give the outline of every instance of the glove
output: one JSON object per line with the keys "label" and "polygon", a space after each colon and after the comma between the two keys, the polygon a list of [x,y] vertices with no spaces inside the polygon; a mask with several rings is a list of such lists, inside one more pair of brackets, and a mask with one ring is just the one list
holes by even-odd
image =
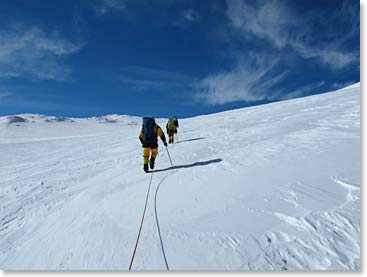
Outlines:
{"label": "glove", "polygon": [[164,146],[167,147],[167,142],[164,142]]}

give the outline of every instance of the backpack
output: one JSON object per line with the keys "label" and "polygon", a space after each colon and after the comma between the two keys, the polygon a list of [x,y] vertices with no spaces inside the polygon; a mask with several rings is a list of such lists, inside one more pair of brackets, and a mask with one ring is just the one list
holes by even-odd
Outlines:
{"label": "backpack", "polygon": [[172,118],[170,118],[167,124],[167,128],[168,130],[172,130],[176,129],[175,122],[176,121]]}
{"label": "backpack", "polygon": [[155,121],[153,117],[144,117],[143,120],[143,131],[144,129],[143,138],[143,142],[146,143],[153,142],[156,138],[156,125]]}

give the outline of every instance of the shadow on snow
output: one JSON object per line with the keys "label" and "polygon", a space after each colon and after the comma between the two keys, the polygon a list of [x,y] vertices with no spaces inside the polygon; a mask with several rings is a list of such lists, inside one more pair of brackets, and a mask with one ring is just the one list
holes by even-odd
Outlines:
{"label": "shadow on snow", "polygon": [[205,138],[203,137],[197,137],[199,138],[195,138],[179,141],[175,143],[189,142],[192,141],[201,140]]}
{"label": "shadow on snow", "polygon": [[183,165],[172,166],[164,169],[159,169],[151,171],[153,172],[160,172],[177,169],[185,168],[189,168],[193,167],[209,165],[209,164],[218,163],[224,160],[220,159],[214,159],[206,161],[200,162],[196,162],[191,164]]}

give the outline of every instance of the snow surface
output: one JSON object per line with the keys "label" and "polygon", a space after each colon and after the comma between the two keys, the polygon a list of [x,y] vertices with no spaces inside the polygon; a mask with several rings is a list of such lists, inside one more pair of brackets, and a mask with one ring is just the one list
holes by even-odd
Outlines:
{"label": "snow surface", "polygon": [[[360,87],[359,83],[336,92],[180,120],[178,143],[168,146],[174,165],[170,166],[167,153],[161,143],[141,236],[133,266],[134,270],[151,269],[190,270],[206,269],[258,270],[327,269],[360,269]],[[5,270],[42,269],[128,269],[137,236],[150,176],[142,171],[142,149],[137,137],[141,126],[141,118],[117,115],[82,119],[25,114],[15,116],[0,117],[0,268]],[[159,124],[164,128],[166,119],[159,119]]]}

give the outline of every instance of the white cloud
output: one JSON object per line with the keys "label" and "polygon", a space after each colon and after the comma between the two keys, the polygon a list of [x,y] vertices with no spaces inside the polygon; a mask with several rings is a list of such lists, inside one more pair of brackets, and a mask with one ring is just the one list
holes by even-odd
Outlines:
{"label": "white cloud", "polygon": [[13,96],[14,94],[8,91],[0,91],[0,103],[6,98]]}
{"label": "white cloud", "polygon": [[326,81],[322,81],[320,82],[314,83],[300,87],[294,90],[287,91],[283,90],[279,90],[274,93],[272,97],[268,100],[285,100],[304,96],[305,95],[320,93],[320,88],[325,85]]}
{"label": "white cloud", "polygon": [[197,101],[203,101],[210,105],[220,105],[232,102],[241,101],[258,101],[272,98],[272,94],[268,92],[270,88],[280,83],[287,76],[288,72],[273,73],[274,66],[278,63],[278,59],[267,59],[266,56],[253,56],[249,55],[247,62],[242,62],[235,68],[229,71],[210,75],[205,78],[199,83],[198,88],[199,91],[195,97]]}
{"label": "white cloud", "polygon": [[354,52],[350,52],[333,49],[334,47],[330,45],[324,48],[322,48],[315,46],[309,46],[304,43],[300,43],[292,40],[291,44],[294,50],[296,50],[300,56],[307,59],[312,58],[316,58],[322,63],[328,66],[333,69],[342,69],[350,65],[359,61],[359,54]]}
{"label": "white cloud", "polygon": [[32,26],[27,27],[18,25],[9,27],[8,30],[0,30],[0,78],[23,77],[34,80],[55,80],[62,81],[69,80],[71,71],[69,67],[65,64],[64,58],[69,55],[77,52],[83,47],[83,43],[75,43],[63,37],[56,32],[49,33],[38,27]]}
{"label": "white cloud", "polygon": [[[287,76],[287,72],[277,72],[275,68],[290,59],[288,53],[290,49],[300,57],[306,59],[314,59],[331,70],[342,70],[348,66],[356,64],[359,60],[359,53],[345,50],[342,46],[352,37],[359,34],[359,20],[355,20],[355,9],[345,9],[347,14],[328,15],[334,19],[330,20],[342,20],[339,18],[346,18],[346,26],[350,26],[347,33],[341,37],[339,33],[326,33],[323,38],[315,38],[312,21],[320,22],[327,25],[323,14],[302,14],[303,18],[286,5],[286,1],[273,0],[256,0],[252,1],[236,0],[227,0],[227,16],[234,36],[245,44],[249,42],[253,44],[254,39],[259,40],[257,43],[259,46],[256,53],[243,53],[237,57],[231,70],[212,74],[201,80],[196,99],[211,105],[219,105],[237,101],[277,100],[300,96],[322,86],[322,83],[313,84],[288,92],[275,89]],[[241,58],[243,55],[246,59]]]}
{"label": "white cloud", "polygon": [[116,12],[124,11],[126,8],[126,4],[124,0],[100,0],[96,6],[96,9],[95,9],[97,16],[102,16],[110,12],[113,12],[118,11]]}
{"label": "white cloud", "polygon": [[[358,61],[359,53],[345,51],[340,49],[341,45],[348,39],[358,31],[360,21],[355,19],[360,17],[350,5],[344,4],[344,8],[341,15],[329,14],[327,19],[325,19],[325,14],[297,14],[286,6],[286,1],[272,0],[265,1],[261,0],[248,1],[238,0],[227,0],[228,9],[227,15],[233,27],[240,32],[239,35],[247,38],[256,37],[265,40],[278,49],[289,47],[293,48],[302,58],[316,58],[321,63],[333,69],[341,69],[349,65]],[[317,30],[312,29],[312,22],[327,22],[333,17],[337,20],[345,20],[347,25],[351,25],[350,32],[339,38],[334,38],[330,41],[319,40],[316,44],[314,37]],[[333,33],[325,32],[323,39],[333,37]]]}
{"label": "white cloud", "polygon": [[355,84],[355,82],[345,81],[347,82],[336,82],[332,84],[333,89],[337,90],[340,89],[344,88],[351,85]]}
{"label": "white cloud", "polygon": [[273,44],[278,48],[284,47],[286,45],[289,35],[289,31],[295,19],[291,15],[291,14],[285,6],[276,1],[256,1],[228,0],[227,3],[228,7],[227,11],[227,15],[233,26],[235,28],[240,31],[242,36],[255,36],[267,40]]}
{"label": "white cloud", "polygon": [[189,27],[190,25],[199,20],[200,20],[200,13],[194,10],[190,9],[184,9],[186,10],[182,10],[179,12],[179,16],[173,21],[173,25],[174,25],[180,28],[185,29]]}
{"label": "white cloud", "polygon": [[190,10],[185,10],[181,12],[182,18],[184,21],[191,22],[197,21],[200,18],[200,14],[197,12],[193,10],[189,9]]}

